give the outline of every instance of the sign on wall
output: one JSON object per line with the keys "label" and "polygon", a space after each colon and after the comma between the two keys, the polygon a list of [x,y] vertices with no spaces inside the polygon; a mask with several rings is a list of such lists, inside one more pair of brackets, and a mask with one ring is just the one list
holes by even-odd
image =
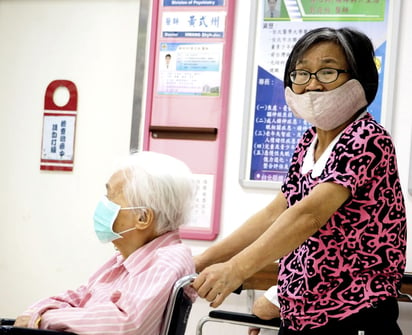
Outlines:
{"label": "sign on wall", "polygon": [[374,44],[380,84],[376,98],[368,108],[372,115],[387,128],[390,128],[395,59],[397,24],[392,23],[399,18],[400,0],[349,1],[333,0],[328,1],[318,0],[277,0],[270,5],[268,0],[259,0],[253,8],[255,21],[250,25],[256,27],[256,31],[250,32],[255,39],[255,48],[249,51],[249,58],[252,65],[248,75],[250,85],[247,89],[246,96],[242,150],[242,160],[240,170],[240,182],[245,187],[270,188],[278,188],[286,175],[297,142],[305,130],[310,126],[306,121],[294,117],[285,102],[283,79],[286,61],[294,45],[301,36],[312,29],[325,26],[336,28],[348,26],[363,32],[370,37]]}
{"label": "sign on wall", "polygon": [[191,169],[195,176],[196,198],[189,223],[180,228],[182,238],[212,240],[219,234],[227,122],[229,85],[234,17],[234,0],[160,0],[154,2],[152,24],[152,35],[150,51],[149,79],[146,116],[144,130],[144,149],[169,154],[185,162]]}
{"label": "sign on wall", "polygon": [[[43,118],[42,144],[41,151],[41,161],[40,170],[65,171],[72,171],[74,164],[74,154],[75,134],[77,111],[77,89],[74,83],[68,80],[55,80],[50,83],[46,89]],[[67,89],[69,97],[67,102],[62,105],[57,104],[55,100],[55,92],[61,88]]]}

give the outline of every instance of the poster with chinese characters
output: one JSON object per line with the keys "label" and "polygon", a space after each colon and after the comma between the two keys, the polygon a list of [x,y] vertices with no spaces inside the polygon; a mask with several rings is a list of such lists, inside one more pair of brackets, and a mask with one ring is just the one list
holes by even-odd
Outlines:
{"label": "poster with chinese characters", "polygon": [[[165,95],[211,95],[218,96],[220,92],[222,73],[223,40],[225,36],[226,12],[220,11],[175,11],[175,6],[169,6],[162,12],[161,23],[161,35],[164,40],[160,43],[158,61],[157,93]],[[174,42],[169,42],[171,38]]]}
{"label": "poster with chinese characters", "polygon": [[219,96],[220,92],[222,74],[221,70],[223,50],[223,43],[174,43],[162,42],[160,48],[160,60],[164,60],[159,63],[158,94],[193,95],[198,95]]}
{"label": "poster with chinese characters", "polygon": [[350,1],[336,0],[260,0],[256,8],[256,46],[249,56],[253,58],[253,82],[256,87],[250,87],[248,94],[252,94],[249,109],[245,114],[249,116],[245,125],[248,141],[242,151],[247,155],[243,160],[245,168],[241,177],[244,186],[273,188],[276,182],[278,187],[286,175],[296,145],[299,139],[310,125],[304,120],[295,118],[285,102],[283,80],[285,65],[291,50],[298,39],[311,29],[326,26],[336,28],[347,26],[363,32],[370,37],[374,45],[380,85],[375,101],[368,107],[368,111],[380,122],[390,127],[387,108],[390,103],[390,94],[387,89],[391,82],[388,66],[394,66],[390,51],[394,48],[395,36],[391,22],[395,12],[400,10],[395,8],[394,1],[384,0],[354,0]]}
{"label": "poster with chinese characters", "polygon": [[44,118],[43,133],[42,148],[41,159],[45,161],[53,161],[56,165],[58,162],[73,161],[75,128],[76,117],[68,115],[45,115]]}

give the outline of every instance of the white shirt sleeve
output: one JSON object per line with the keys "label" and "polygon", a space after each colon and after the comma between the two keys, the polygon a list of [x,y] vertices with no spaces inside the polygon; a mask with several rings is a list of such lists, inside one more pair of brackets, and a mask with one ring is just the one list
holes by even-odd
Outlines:
{"label": "white shirt sleeve", "polygon": [[269,288],[269,289],[265,291],[264,295],[269,301],[275,305],[275,306],[280,307],[279,301],[278,298],[277,285],[275,285]]}

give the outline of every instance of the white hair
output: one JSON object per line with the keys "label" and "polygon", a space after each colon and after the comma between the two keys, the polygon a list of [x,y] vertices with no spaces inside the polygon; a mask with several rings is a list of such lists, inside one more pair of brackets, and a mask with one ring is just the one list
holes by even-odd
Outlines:
{"label": "white hair", "polygon": [[194,192],[192,173],[186,164],[179,160],[168,155],[149,151],[141,151],[130,155],[122,165],[120,169],[124,172],[125,181],[123,189],[124,195],[130,206],[142,206],[151,208],[154,212],[156,225],[156,233],[160,235],[170,231],[176,230],[188,221],[191,211]]}

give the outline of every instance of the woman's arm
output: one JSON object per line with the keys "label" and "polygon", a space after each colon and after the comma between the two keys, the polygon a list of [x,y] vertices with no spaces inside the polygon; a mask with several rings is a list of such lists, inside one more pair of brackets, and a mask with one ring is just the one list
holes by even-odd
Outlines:
{"label": "woman's arm", "polygon": [[89,295],[88,287],[101,277],[107,268],[116,261],[116,257],[114,256],[102,266],[92,275],[87,286],[83,285],[74,290],[67,290],[63,293],[42,299],[32,305],[21,315],[16,318],[15,326],[22,327],[39,328],[43,314],[50,310],[73,308],[77,307],[88,299]]}
{"label": "woman's arm", "polygon": [[50,310],[73,308],[77,306],[84,297],[86,293],[86,286],[82,285],[78,289],[74,290],[69,290],[59,295],[54,296],[40,300],[34,304],[27,310],[21,315],[17,317],[14,326],[19,327],[39,328],[39,325],[41,321],[43,314]]}
{"label": "woman's arm", "polygon": [[195,264],[197,273],[201,271],[208,266],[217,263],[223,262],[228,260],[235,255],[248,246],[261,236],[283,211],[287,209],[287,204],[283,195],[280,191],[272,202],[247,220],[244,224],[227,237],[213,245],[201,254],[194,257]]}
{"label": "woman's arm", "polygon": [[227,261],[210,266],[200,273],[193,285],[200,296],[210,301],[213,308],[219,306],[227,296],[245,280],[265,266],[286,255],[295,249],[323,226],[337,209],[349,198],[350,194],[348,188],[332,183],[322,183],[315,187],[308,196],[283,212],[276,220],[258,239]]}

